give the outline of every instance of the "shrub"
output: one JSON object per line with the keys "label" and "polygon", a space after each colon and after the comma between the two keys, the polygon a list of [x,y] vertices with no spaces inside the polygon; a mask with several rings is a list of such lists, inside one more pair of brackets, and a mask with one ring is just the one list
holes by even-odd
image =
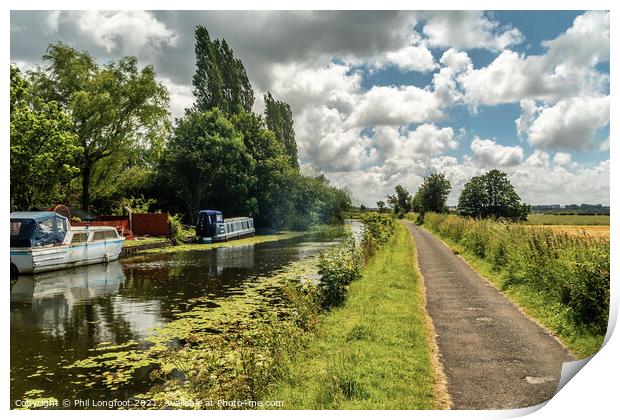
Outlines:
{"label": "shrub", "polygon": [[392,216],[378,213],[365,213],[361,219],[364,226],[364,233],[359,247],[357,247],[353,238],[349,237],[339,246],[322,254],[318,263],[320,277],[319,286],[321,298],[321,305],[324,309],[328,309],[339,306],[344,303],[350,283],[360,278],[363,264],[371,258],[374,254],[389,238],[393,234],[395,223]]}

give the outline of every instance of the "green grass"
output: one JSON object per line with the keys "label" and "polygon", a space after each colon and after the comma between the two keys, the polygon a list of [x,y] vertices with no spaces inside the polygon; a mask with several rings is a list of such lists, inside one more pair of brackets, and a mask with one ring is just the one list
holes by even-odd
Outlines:
{"label": "green grass", "polygon": [[292,359],[290,373],[276,384],[268,399],[283,400],[285,409],[430,409],[437,408],[434,387],[435,376],[427,340],[428,334],[423,294],[413,257],[414,247],[410,234],[402,224],[397,224],[395,234],[371,260],[364,270],[363,278],[351,284],[347,300],[343,306],[326,314],[318,327],[316,338],[310,341],[309,345]]}
{"label": "green grass", "polygon": [[163,243],[168,242],[168,239],[164,237],[150,237],[148,238],[144,238],[136,239],[124,242],[123,245],[124,248],[128,248],[143,245],[158,243]]}
{"label": "green grass", "polygon": [[289,239],[307,234],[304,232],[298,232],[286,231],[268,235],[257,235],[252,237],[239,239],[228,242],[218,242],[210,244],[200,244],[196,243],[182,244],[176,246],[172,246],[164,248],[149,249],[140,252],[140,254],[178,252],[198,250],[206,250],[224,247],[234,247]]}
{"label": "green grass", "polygon": [[[475,255],[463,246],[444,236],[439,237],[457,254],[461,255],[465,261],[490,282],[503,291],[506,296],[526,313],[546,327],[557,337],[579,358],[584,358],[595,354],[601,347],[604,338],[604,334],[593,333],[590,328],[577,326],[570,318],[566,307],[549,299],[546,294],[537,291],[527,284],[517,284],[504,287],[504,280],[501,274],[494,270],[491,263]],[[437,236],[436,232],[430,232]]]}
{"label": "green grass", "polygon": [[594,225],[596,226],[601,225],[610,225],[610,215],[581,215],[577,214],[573,215],[560,215],[540,213],[533,213],[528,216],[528,223],[534,225],[579,225],[583,226]]}

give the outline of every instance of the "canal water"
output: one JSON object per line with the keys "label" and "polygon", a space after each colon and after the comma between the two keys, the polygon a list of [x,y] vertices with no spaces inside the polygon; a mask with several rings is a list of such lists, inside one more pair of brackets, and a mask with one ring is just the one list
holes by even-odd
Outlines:
{"label": "canal water", "polygon": [[[208,250],[147,254],[130,259],[33,276],[21,276],[11,283],[11,313],[10,317],[11,337],[11,404],[27,395],[53,397],[59,400],[81,398],[123,399],[144,391],[150,386],[148,375],[132,380],[131,385],[112,390],[94,383],[85,388],[88,377],[66,368],[73,363],[89,357],[95,349],[130,342],[141,342],[157,328],[171,321],[178,313],[191,309],[189,302],[195,298],[208,296],[215,307],[220,302],[242,293],[244,288],[284,269],[290,264],[315,256],[322,250],[337,243],[338,239],[323,239],[309,235],[286,240],[243,246],[225,247]],[[354,231],[359,230],[359,224],[354,224]]]}

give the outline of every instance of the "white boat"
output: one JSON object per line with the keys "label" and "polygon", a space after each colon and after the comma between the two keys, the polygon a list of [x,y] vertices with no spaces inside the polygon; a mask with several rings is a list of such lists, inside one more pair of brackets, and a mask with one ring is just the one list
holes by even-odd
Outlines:
{"label": "white boat", "polygon": [[11,268],[11,274],[15,275],[45,272],[78,266],[99,263],[105,263],[118,259],[125,238],[119,235],[114,227],[100,226],[89,226],[71,227],[67,218],[54,212],[12,212],[11,217],[10,256]]}

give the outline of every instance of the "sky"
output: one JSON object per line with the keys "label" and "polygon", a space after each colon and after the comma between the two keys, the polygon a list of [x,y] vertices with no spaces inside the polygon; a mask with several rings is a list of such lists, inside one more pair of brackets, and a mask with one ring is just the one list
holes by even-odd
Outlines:
{"label": "sky", "polygon": [[372,207],[401,184],[414,194],[426,175],[443,171],[453,186],[447,203],[454,206],[466,181],[495,168],[506,172],[523,200],[531,204],[609,203],[610,166],[609,13],[604,11],[369,11],[365,12],[337,11],[11,11],[10,61],[26,70],[40,63],[48,44],[60,41],[90,53],[102,63],[130,54],[137,57],[141,66],[153,65],[161,82],[169,88],[171,117],[179,117],[193,102],[191,80],[195,69],[194,32],[196,25],[206,26],[212,38],[225,38],[237,57],[242,60],[255,91],[255,112],[263,113],[263,95],[268,91],[292,106],[302,171],[306,174],[325,174],[333,185],[349,189],[356,203]]}

